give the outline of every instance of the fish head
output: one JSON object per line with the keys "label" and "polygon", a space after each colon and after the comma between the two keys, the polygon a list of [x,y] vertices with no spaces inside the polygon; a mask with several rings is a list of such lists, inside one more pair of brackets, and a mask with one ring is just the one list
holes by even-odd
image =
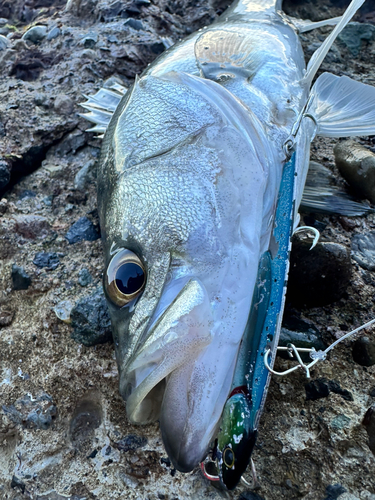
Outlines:
{"label": "fish head", "polygon": [[120,378],[120,393],[126,401],[127,414],[132,423],[147,424],[159,418],[164,445],[175,467],[184,471],[192,470],[204,457],[218,426],[221,413],[230,390],[238,349],[248,318],[258,265],[264,216],[264,193],[267,176],[263,162],[269,157],[255,145],[263,141],[259,124],[253,127],[251,140],[247,129],[251,114],[220,85],[187,75],[171,75],[165,78],[142,77],[120,104],[109,126],[104,140],[98,174],[98,206],[105,257],[104,287],[108,301]]}

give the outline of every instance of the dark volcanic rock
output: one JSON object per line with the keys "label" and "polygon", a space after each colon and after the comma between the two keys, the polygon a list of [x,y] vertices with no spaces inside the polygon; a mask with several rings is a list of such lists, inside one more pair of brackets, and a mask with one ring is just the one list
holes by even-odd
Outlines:
{"label": "dark volcanic rock", "polygon": [[111,324],[106,300],[102,291],[98,290],[90,296],[85,297],[78,302],[72,310],[70,316],[71,320],[71,324],[74,330],[71,335],[72,339],[87,346],[91,346],[111,341],[112,337],[111,330]]}
{"label": "dark volcanic rock", "polygon": [[36,266],[42,268],[46,268],[50,270],[56,269],[56,268],[60,263],[59,258],[55,252],[38,252],[35,256],[33,262]]}
{"label": "dark volcanic rock", "polygon": [[20,480],[17,476],[13,475],[11,482],[11,488],[13,489],[17,488],[21,490],[22,494],[24,493],[25,489],[25,483]]}
{"label": "dark volcanic rock", "polygon": [[307,306],[312,307],[325,305],[339,300],[343,295],[350,282],[351,274],[351,263],[349,250],[342,244],[326,242],[319,243],[310,251],[311,243],[310,239],[303,240],[298,237],[293,240],[291,256],[287,296],[287,302],[290,302],[297,306]]}
{"label": "dark volcanic rock", "polygon": [[129,451],[130,450],[135,450],[144,447],[147,443],[147,438],[143,436],[133,435],[134,434],[129,434],[123,438],[115,444],[116,448],[125,452]]}
{"label": "dark volcanic rock", "polygon": [[91,221],[86,217],[81,217],[78,221],[73,224],[65,236],[69,243],[72,244],[85,240],[89,241],[93,241],[99,238],[100,235],[97,229]]}
{"label": "dark volcanic rock", "polygon": [[326,487],[326,490],[327,496],[324,500],[335,500],[340,496],[347,491],[341,484],[333,484],[335,485],[330,485]]}
{"label": "dark volcanic rock", "polygon": [[11,169],[9,163],[3,160],[0,160],[0,190],[2,189],[9,183],[10,179],[10,175]]}
{"label": "dark volcanic rock", "polygon": [[363,268],[370,271],[375,271],[375,232],[368,232],[370,233],[359,234],[355,234],[352,238],[351,242],[352,252],[352,256],[355,261]]}
{"label": "dark volcanic rock", "polygon": [[323,378],[318,378],[318,379],[311,381],[305,385],[306,395],[306,400],[315,400],[323,398],[328,397],[329,393],[332,392],[342,396],[342,398],[348,401],[353,401],[353,397],[351,393],[346,389],[342,389],[340,385],[337,381],[333,380],[328,381],[327,379]]}
{"label": "dark volcanic rock", "polygon": [[375,406],[373,406],[368,409],[366,413],[362,422],[362,423],[366,428],[368,434],[369,440],[369,447],[375,456]]}
{"label": "dark volcanic rock", "polygon": [[252,491],[244,491],[246,492],[242,492],[238,498],[238,500],[264,500],[264,498],[260,496],[256,493]]}
{"label": "dark volcanic rock", "polygon": [[355,362],[362,366],[373,366],[375,363],[375,339],[367,337],[361,337],[355,341],[353,345],[352,352],[353,358]]}
{"label": "dark volcanic rock", "polygon": [[89,271],[85,268],[84,268],[80,270],[78,274],[78,283],[83,287],[88,286],[92,281],[92,277]]}
{"label": "dark volcanic rock", "polygon": [[28,289],[31,283],[31,279],[30,277],[26,272],[23,267],[18,266],[14,263],[12,266],[12,273],[11,273],[13,288],[15,290],[24,290]]}

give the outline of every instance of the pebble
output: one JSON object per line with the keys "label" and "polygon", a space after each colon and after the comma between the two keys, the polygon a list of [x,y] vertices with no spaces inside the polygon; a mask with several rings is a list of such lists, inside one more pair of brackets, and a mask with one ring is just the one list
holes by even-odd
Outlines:
{"label": "pebble", "polygon": [[367,367],[375,365],[375,339],[364,336],[356,340],[353,345],[352,352],[353,360],[358,364],[362,366],[366,366]]}
{"label": "pebble", "polygon": [[264,500],[263,497],[260,496],[256,493],[252,491],[243,491],[238,498],[238,500]]}
{"label": "pebble", "polygon": [[111,341],[112,340],[111,325],[107,304],[102,290],[97,290],[92,294],[85,297],[78,301],[72,310],[70,316],[73,329],[71,336],[73,340],[86,346],[91,346]]}
{"label": "pebble", "polygon": [[369,395],[374,398],[375,398],[375,386],[371,388],[369,392]]}
{"label": "pebble", "polygon": [[15,228],[16,232],[22,236],[28,239],[34,239],[38,237],[45,237],[49,234],[50,226],[48,220],[44,217],[36,215],[19,215],[13,218],[16,223]]}
{"label": "pebble", "polygon": [[33,260],[33,263],[38,267],[42,268],[46,268],[49,270],[53,270],[57,268],[60,263],[59,258],[55,252],[38,252],[35,256]]}
{"label": "pebble", "polygon": [[333,380],[329,381],[323,377],[309,382],[305,386],[306,396],[306,400],[315,400],[327,397],[331,391],[336,394],[341,395],[343,399],[349,401],[353,401],[353,395],[347,389],[342,389],[340,385],[337,381]]}
{"label": "pebble", "polygon": [[70,437],[73,444],[77,445],[81,443],[92,436],[94,432],[102,423],[102,409],[99,402],[86,399],[79,402],[73,414],[70,424]]}
{"label": "pebble", "polygon": [[144,29],[143,23],[139,20],[133,19],[134,18],[129,18],[124,22],[124,26],[126,27],[128,26],[138,31]]}
{"label": "pebble", "polygon": [[337,483],[337,484],[327,486],[326,488],[326,492],[327,496],[324,500],[335,500],[341,495],[347,491],[341,484]]}
{"label": "pebble", "polygon": [[10,168],[9,163],[5,161],[0,159],[0,189],[4,188],[9,182],[10,180]]}
{"label": "pebble", "polygon": [[11,43],[9,39],[4,36],[0,34],[0,51],[1,51],[5,50],[10,47]]}
{"label": "pebble", "polygon": [[85,287],[89,285],[92,281],[93,280],[91,275],[88,269],[84,268],[80,270],[78,274],[78,284],[79,282],[80,286]]}
{"label": "pebble", "polygon": [[358,56],[361,50],[362,42],[368,42],[374,39],[375,35],[375,26],[365,23],[354,22],[350,22],[342,31],[337,38],[338,42],[346,46],[354,57]]}
{"label": "pebble", "polygon": [[347,416],[343,414],[340,414],[334,418],[330,423],[331,427],[334,429],[341,430],[348,427],[351,421],[351,419]]}
{"label": "pebble", "polygon": [[22,482],[17,476],[13,475],[12,478],[10,487],[13,489],[17,488],[21,490],[22,494],[24,493],[25,489],[25,483]]}
{"label": "pebble", "polygon": [[367,434],[368,432],[369,443],[369,447],[374,455],[375,455],[375,406],[371,406],[367,411],[362,422],[362,423],[366,428]]}
{"label": "pebble", "polygon": [[58,27],[54,27],[49,31],[47,35],[47,39],[48,41],[52,40],[56,38],[61,35],[61,31]]}
{"label": "pebble", "polygon": [[13,290],[24,290],[28,289],[31,284],[31,279],[23,267],[21,267],[13,263],[12,268],[11,276],[12,280],[12,286]]}
{"label": "pebble", "polygon": [[83,190],[94,180],[95,160],[90,160],[83,165],[83,166],[77,173],[74,180],[74,186],[76,189]]}
{"label": "pebble", "polygon": [[367,232],[369,233],[358,234],[360,233],[354,235],[351,240],[352,257],[361,267],[369,271],[375,271],[375,232]]}
{"label": "pebble", "polygon": [[[286,346],[291,343],[300,348],[315,348],[316,351],[325,350],[327,346],[323,341],[318,330],[313,326],[301,320],[294,319],[291,321],[287,319],[283,324],[280,334],[279,345],[282,346]],[[286,359],[291,359],[286,351],[281,351],[277,354]],[[309,354],[305,354],[309,361]]]}
{"label": "pebble", "polygon": [[35,44],[37,44],[43,40],[47,35],[47,27],[45,26],[32,26],[22,37],[22,39],[25,40],[29,41]]}
{"label": "pebble", "polygon": [[148,442],[146,437],[137,435],[129,434],[114,444],[116,448],[125,452],[127,452],[130,450],[135,450],[143,447],[146,446],[147,442]]}
{"label": "pebble", "polygon": [[64,115],[70,115],[73,111],[74,108],[74,104],[71,98],[66,95],[62,94],[59,94],[56,98],[54,104],[54,108],[59,114]]}
{"label": "pebble", "polygon": [[71,312],[74,306],[74,303],[68,300],[66,300],[59,303],[54,307],[54,311],[57,317],[62,321],[69,324],[71,323],[71,319],[70,318]]}
{"label": "pebble", "polygon": [[335,162],[341,174],[351,187],[363,198],[368,199],[371,203],[375,204],[375,154],[360,144],[353,140],[348,140],[337,143],[334,149]]}
{"label": "pebble", "polygon": [[94,241],[101,237],[97,229],[91,221],[91,220],[86,217],[81,217],[72,225],[64,237],[68,240],[69,244],[73,244],[84,240],[89,241]]}
{"label": "pebble", "polygon": [[313,307],[327,305],[340,299],[343,295],[350,282],[351,276],[351,263],[349,249],[338,243],[325,242],[319,243],[310,251],[312,239],[303,239],[299,236],[295,236],[293,242],[291,255],[287,295],[287,301],[297,306],[302,306]]}
{"label": "pebble", "polygon": [[57,409],[51,397],[47,393],[43,393],[33,398],[27,395],[19,399],[9,406],[2,405],[2,410],[10,421],[27,429],[35,430],[36,429],[48,430],[51,426],[57,414]]}
{"label": "pebble", "polygon": [[81,44],[87,49],[93,49],[96,44],[98,40],[98,35],[95,33],[90,33],[84,37],[81,41]]}

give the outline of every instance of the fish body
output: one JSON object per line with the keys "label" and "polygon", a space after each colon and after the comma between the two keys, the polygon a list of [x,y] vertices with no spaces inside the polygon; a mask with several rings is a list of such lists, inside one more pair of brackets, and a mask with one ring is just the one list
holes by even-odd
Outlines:
{"label": "fish body", "polygon": [[[126,401],[127,414],[132,423],[146,424],[159,419],[164,445],[175,467],[182,471],[190,471],[203,459],[220,426],[220,418],[237,373],[236,367],[240,345],[250,319],[260,260],[268,252],[276,254],[274,232],[280,186],[286,161],[285,145],[308,100],[314,66],[306,68],[296,28],[280,10],[282,2],[269,0],[239,0],[211,26],[193,34],[164,53],[138,78],[119,103],[105,133],[98,173],[98,205],[105,258],[104,287],[108,299],[120,377],[120,392]],[[298,208],[308,167],[310,141],[317,131],[329,136],[330,123],[336,132],[329,110],[334,109],[336,80],[329,78],[317,85],[312,110],[320,120],[303,119],[293,139],[293,180],[287,189],[291,190],[293,207]],[[263,403],[269,379],[265,377],[260,398]],[[351,136],[357,133],[357,123],[352,116]],[[283,303],[280,298],[277,314],[281,319]],[[369,129],[375,123],[371,115]]]}

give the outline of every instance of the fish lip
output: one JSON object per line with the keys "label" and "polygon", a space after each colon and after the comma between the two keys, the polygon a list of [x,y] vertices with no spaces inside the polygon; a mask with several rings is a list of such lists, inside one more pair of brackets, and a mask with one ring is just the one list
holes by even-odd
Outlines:
{"label": "fish lip", "polygon": [[[183,364],[186,359],[185,352],[192,353],[198,352],[209,344],[212,338],[211,328],[207,319],[207,309],[209,305],[208,295],[202,283],[194,277],[189,277],[182,281],[178,289],[156,320],[150,319],[142,335],[143,341],[129,359],[125,360],[120,369],[119,388],[121,396],[127,403],[127,413],[131,422],[137,424],[151,423],[158,418],[162,401],[161,390],[164,394],[163,382],[170,373]],[[189,322],[191,315],[202,320],[201,326],[193,328]],[[156,396],[159,408],[147,409],[152,403],[152,399]]]}

